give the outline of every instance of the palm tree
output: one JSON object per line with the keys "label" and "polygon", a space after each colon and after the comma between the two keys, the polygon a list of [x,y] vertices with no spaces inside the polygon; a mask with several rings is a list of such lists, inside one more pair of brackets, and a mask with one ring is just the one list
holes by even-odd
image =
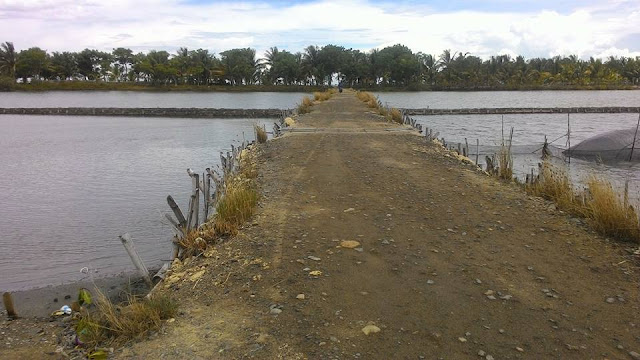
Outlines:
{"label": "palm tree", "polygon": [[17,56],[14,46],[12,42],[5,42],[0,45],[0,73],[3,73],[11,77],[15,77],[16,70]]}

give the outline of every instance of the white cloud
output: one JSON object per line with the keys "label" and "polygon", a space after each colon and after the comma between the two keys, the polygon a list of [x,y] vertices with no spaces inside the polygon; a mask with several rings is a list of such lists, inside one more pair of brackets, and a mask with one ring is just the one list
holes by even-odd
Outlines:
{"label": "white cloud", "polygon": [[179,47],[204,48],[217,52],[236,47],[254,47],[260,53],[272,45],[299,52],[305,45],[334,43],[364,50],[399,43],[405,44],[414,50],[437,54],[446,48],[485,57],[499,53],[522,54],[528,57],[576,54],[582,57],[615,55],[640,56],[640,43],[631,48],[618,45],[619,40],[639,32],[631,25],[640,22],[640,3],[631,1],[601,2],[568,11],[554,10],[537,10],[497,12],[475,10],[439,11],[432,7],[388,3],[381,5],[362,0],[323,0],[284,6],[271,5],[266,2],[189,4],[182,1],[126,0],[99,1],[95,0],[38,0],[32,1],[0,0],[0,41],[13,41],[18,49],[37,45],[50,51],[80,50],[86,47],[108,50],[115,47],[130,47],[136,50],[155,49],[175,50]]}

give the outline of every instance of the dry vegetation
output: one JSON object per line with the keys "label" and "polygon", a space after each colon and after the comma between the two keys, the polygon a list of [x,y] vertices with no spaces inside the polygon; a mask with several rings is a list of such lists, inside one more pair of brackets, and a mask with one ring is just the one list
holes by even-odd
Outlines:
{"label": "dry vegetation", "polygon": [[584,218],[598,231],[606,235],[625,240],[640,242],[640,225],[636,210],[631,206],[614,190],[609,181],[592,177],[587,182],[587,189],[582,192],[576,192],[566,170],[545,161],[542,166],[538,181],[531,185],[527,185],[527,191],[533,194],[555,202],[559,209]]}
{"label": "dry vegetation", "polygon": [[402,112],[396,108],[392,108],[388,109],[381,105],[379,101],[376,96],[369,92],[363,91],[357,91],[356,95],[358,99],[366,103],[368,107],[372,109],[376,109],[377,113],[382,116],[386,118],[388,121],[392,121],[403,125],[403,119]]}
{"label": "dry vegetation", "polygon": [[302,100],[302,102],[298,105],[297,109],[297,113],[299,114],[303,114],[311,112],[311,108],[313,105],[313,100],[310,98],[305,96]]}
{"label": "dry vegetation", "polygon": [[256,139],[258,143],[265,143],[267,140],[268,139],[266,130],[264,128],[257,124],[254,124],[254,128],[256,135]]}
{"label": "dry vegetation", "polygon": [[165,320],[175,316],[177,309],[177,304],[168,297],[159,295],[149,298],[142,299],[131,297],[125,304],[113,304],[103,293],[97,293],[96,310],[91,312],[84,311],[75,327],[80,341],[89,349],[94,348],[99,345],[119,344],[141,338],[151,332],[159,329]]}
{"label": "dry vegetation", "polygon": [[227,182],[225,195],[219,201],[216,208],[216,214],[213,220],[213,228],[216,234],[221,235],[235,235],[239,227],[252,216],[258,200],[258,195],[252,179],[248,179],[241,177],[237,177]]}
{"label": "dry vegetation", "polygon": [[511,151],[511,147],[513,136],[513,127],[507,144],[505,142],[504,138],[503,138],[500,150],[498,154],[498,175],[501,179],[508,180],[513,180],[513,160]]}

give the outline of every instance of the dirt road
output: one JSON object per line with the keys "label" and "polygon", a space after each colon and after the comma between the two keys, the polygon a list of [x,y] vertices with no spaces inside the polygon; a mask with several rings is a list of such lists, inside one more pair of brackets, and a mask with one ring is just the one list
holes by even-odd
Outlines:
{"label": "dirt road", "polygon": [[[527,196],[520,189],[481,174],[410,131],[384,131],[396,127],[375,116],[348,91],[314,107],[313,113],[298,118],[297,129],[316,128],[317,132],[292,133],[263,145],[259,151],[261,202],[254,220],[235,238],[186,266],[185,280],[172,283],[169,291],[181,300],[182,314],[166,326],[165,332],[116,352],[122,358],[379,359],[547,359],[631,359],[640,349],[640,320],[637,264],[625,248],[602,239],[577,220],[549,208],[547,202]],[[339,246],[344,239],[360,243],[355,249]],[[188,277],[200,268],[207,271],[195,281]],[[364,328],[380,332],[363,333]]]}

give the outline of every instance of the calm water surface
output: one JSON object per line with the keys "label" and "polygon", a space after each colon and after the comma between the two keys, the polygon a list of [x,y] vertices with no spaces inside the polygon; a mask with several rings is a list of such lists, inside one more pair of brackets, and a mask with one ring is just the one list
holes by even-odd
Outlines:
{"label": "calm water surface", "polygon": [[[165,198],[171,193],[183,210],[187,205],[191,181],[186,172],[187,167],[200,171],[219,162],[219,152],[230,150],[230,144],[243,142],[243,138],[253,140],[253,119],[188,119],[32,116],[7,116],[0,116],[0,222],[1,236],[0,289],[13,290],[73,281],[84,277],[78,270],[88,266],[94,276],[113,274],[131,269],[130,262],[118,238],[121,233],[130,232],[143,259],[150,265],[158,264],[160,260],[168,258],[172,231],[161,214],[169,210]],[[261,120],[269,125],[271,120]]]}
{"label": "calm water surface", "polygon": [[22,92],[0,93],[0,107],[181,107],[188,108],[192,107],[199,108],[276,108],[281,109],[294,108],[306,93],[262,92],[235,93],[213,92],[153,92],[119,91],[55,91],[53,92]]}

